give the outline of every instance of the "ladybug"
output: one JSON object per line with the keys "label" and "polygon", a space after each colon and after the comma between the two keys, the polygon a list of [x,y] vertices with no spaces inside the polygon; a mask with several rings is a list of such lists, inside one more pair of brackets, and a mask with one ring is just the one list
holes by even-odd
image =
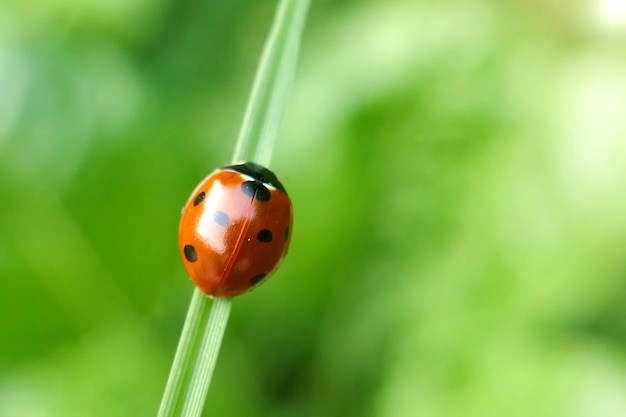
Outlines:
{"label": "ladybug", "polygon": [[213,297],[233,297],[253,289],[270,277],[285,256],[290,242],[293,218],[291,201],[285,189],[273,172],[263,166],[250,162],[227,166],[213,172],[196,187],[183,209],[179,230],[179,249],[185,267],[191,279],[202,292]]}

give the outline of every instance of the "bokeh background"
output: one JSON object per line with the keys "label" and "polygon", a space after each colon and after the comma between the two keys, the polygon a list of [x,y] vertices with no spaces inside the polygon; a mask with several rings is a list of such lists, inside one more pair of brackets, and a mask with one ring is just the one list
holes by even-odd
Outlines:
{"label": "bokeh background", "polygon": [[[294,199],[295,223],[291,252],[276,276],[258,290],[236,299],[207,402],[206,416],[536,416],[601,417],[626,416],[626,0],[532,1],[325,0],[312,3],[293,91],[271,164]],[[27,1],[2,0],[0,12],[0,417],[155,416],[193,289],[183,269],[176,246],[179,212],[192,189],[206,174],[230,160],[256,65],[276,1],[72,0]]]}

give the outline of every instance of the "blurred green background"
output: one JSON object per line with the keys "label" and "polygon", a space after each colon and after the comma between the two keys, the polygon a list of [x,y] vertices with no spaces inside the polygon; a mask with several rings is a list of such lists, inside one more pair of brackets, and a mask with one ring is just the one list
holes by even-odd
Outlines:
{"label": "blurred green background", "polygon": [[[259,289],[235,300],[204,416],[541,416],[604,417],[626,416],[626,0],[583,0],[579,2],[470,0],[445,2],[382,0],[313,1],[292,94],[271,165],[294,199],[295,227],[289,256],[275,277]],[[177,251],[177,228],[181,209],[192,189],[206,174],[230,160],[259,54],[274,12],[275,1],[3,0],[0,6],[0,278],[0,417],[155,416],[192,292]]]}

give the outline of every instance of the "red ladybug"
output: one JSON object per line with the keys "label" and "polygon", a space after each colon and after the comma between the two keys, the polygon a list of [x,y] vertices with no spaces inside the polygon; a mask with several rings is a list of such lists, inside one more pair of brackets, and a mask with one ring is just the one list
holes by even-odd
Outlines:
{"label": "red ladybug", "polygon": [[179,247],[185,268],[193,281],[203,293],[215,297],[231,297],[241,294],[254,288],[271,276],[286,254],[290,242],[293,218],[291,202],[283,186],[272,171],[254,163],[248,162],[243,164],[227,166],[212,173],[199,184],[193,192],[183,211],[179,229]]}

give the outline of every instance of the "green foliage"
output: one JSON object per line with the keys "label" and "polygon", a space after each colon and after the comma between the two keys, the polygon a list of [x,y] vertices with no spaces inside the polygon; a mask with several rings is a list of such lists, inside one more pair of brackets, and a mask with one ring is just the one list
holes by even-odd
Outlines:
{"label": "green foliage", "polygon": [[[617,416],[626,414],[626,327],[624,245],[626,238],[626,128],[622,114],[626,104],[626,56],[623,44],[624,23],[594,11],[604,3],[557,7],[550,2],[370,1],[313,2],[293,91],[278,137],[272,166],[294,200],[295,222],[290,254],[274,278],[255,291],[236,300],[208,398],[206,415],[296,416]],[[180,210],[192,187],[212,169],[229,162],[252,78],[276,2],[48,2],[39,4],[9,0],[0,7],[0,264],[3,342],[0,346],[0,416],[155,416],[192,289],[177,256],[176,235]]]}

